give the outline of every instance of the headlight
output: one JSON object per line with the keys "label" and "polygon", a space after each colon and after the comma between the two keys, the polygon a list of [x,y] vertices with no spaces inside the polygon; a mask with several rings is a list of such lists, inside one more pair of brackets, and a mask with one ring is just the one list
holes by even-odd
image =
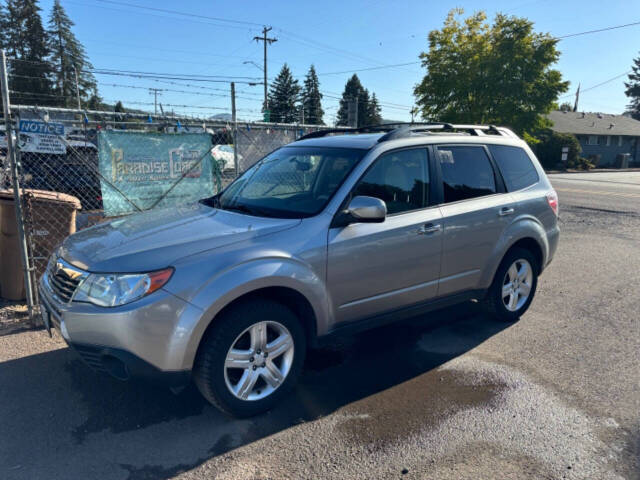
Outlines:
{"label": "headlight", "polygon": [[99,306],[108,307],[120,306],[136,300],[157,290],[167,283],[173,272],[173,268],[153,272],[137,274],[107,274],[91,273],[79,286],[72,301],[92,303]]}

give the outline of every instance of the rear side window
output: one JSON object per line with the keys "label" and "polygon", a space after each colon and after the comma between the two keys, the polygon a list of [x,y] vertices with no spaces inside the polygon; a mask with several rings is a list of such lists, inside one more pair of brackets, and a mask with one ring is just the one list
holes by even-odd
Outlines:
{"label": "rear side window", "polygon": [[523,148],[500,145],[490,145],[489,149],[495,160],[503,176],[508,191],[514,191],[522,189],[534,184],[539,180],[538,174],[530,158]]}
{"label": "rear side window", "polygon": [[438,148],[438,158],[441,168],[443,180],[444,202],[447,203],[489,195],[497,192],[493,167],[483,147],[475,146],[443,146]]}
{"label": "rear side window", "polygon": [[375,197],[386,202],[388,214],[394,214],[424,208],[427,204],[429,184],[427,166],[427,149],[410,149],[385,154],[380,157],[355,187],[353,194]]}

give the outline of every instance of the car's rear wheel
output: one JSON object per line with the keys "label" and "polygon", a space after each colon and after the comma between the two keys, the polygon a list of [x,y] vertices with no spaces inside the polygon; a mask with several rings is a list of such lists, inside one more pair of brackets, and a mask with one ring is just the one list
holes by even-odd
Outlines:
{"label": "car's rear wheel", "polygon": [[507,253],[496,272],[495,276],[484,303],[486,309],[489,314],[502,321],[512,322],[517,320],[530,306],[536,291],[539,266],[536,258],[529,250],[522,248],[514,248]]}
{"label": "car's rear wheel", "polygon": [[199,349],[194,366],[194,380],[200,391],[208,401],[226,413],[239,417],[245,417],[261,413],[271,408],[295,385],[304,361],[306,346],[305,333],[298,319],[290,309],[280,303],[260,299],[241,303],[224,312],[207,333]]}

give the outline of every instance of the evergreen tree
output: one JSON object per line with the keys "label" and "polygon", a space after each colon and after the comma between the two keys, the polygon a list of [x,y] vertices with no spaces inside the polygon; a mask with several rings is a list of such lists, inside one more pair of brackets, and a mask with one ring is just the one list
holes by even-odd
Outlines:
{"label": "evergreen tree", "polygon": [[96,80],[92,73],[86,71],[93,68],[86,55],[84,48],[74,35],[71,29],[74,24],[66,13],[59,0],[55,0],[49,20],[49,46],[51,53],[50,61],[57,66],[56,81],[56,93],[62,97],[60,103],[65,107],[76,106],[76,96],[75,77],[77,72],[79,96],[86,102],[96,89]]}
{"label": "evergreen tree", "polygon": [[569,102],[564,102],[559,105],[558,110],[565,112],[569,112],[573,111],[573,105]]}
{"label": "evergreen tree", "polygon": [[382,123],[381,109],[376,96],[373,92],[368,107],[367,117],[368,125],[378,125]]}
{"label": "evergreen tree", "polygon": [[119,113],[121,113],[125,112],[124,106],[123,105],[121,101],[119,101],[115,104],[114,108],[114,112]]}
{"label": "evergreen tree", "polygon": [[293,123],[299,121],[297,104],[299,99],[300,87],[297,80],[294,79],[288,66],[285,63],[270,88],[269,99],[270,120],[274,122],[285,123]]}
{"label": "evergreen tree", "polygon": [[36,0],[6,0],[7,12],[6,46],[8,55],[16,59],[10,61],[10,87],[14,92],[11,97],[13,103],[48,105],[55,104],[56,98],[51,84],[52,69],[47,60],[49,54],[47,36],[40,17],[40,9]]}
{"label": "evergreen tree", "polygon": [[103,100],[98,94],[97,89],[96,89],[89,98],[88,102],[87,103],[87,108],[90,110],[103,110],[104,108],[103,103],[102,105]]}
{"label": "evergreen tree", "polygon": [[628,108],[633,118],[640,121],[640,56],[633,60],[635,61],[631,72],[628,76],[630,82],[625,82],[626,91],[625,92],[627,96],[631,99],[631,103],[629,104]]}
{"label": "evergreen tree", "polygon": [[0,3],[0,49],[6,49],[8,40],[8,27],[9,29],[8,20],[8,14],[7,9],[4,3]]}
{"label": "evergreen tree", "polygon": [[308,124],[315,124],[319,125],[324,124],[323,119],[324,112],[321,105],[322,95],[319,90],[319,81],[314,67],[312,64],[304,81],[304,85],[302,91],[302,107],[304,110],[304,122]]}
{"label": "evergreen tree", "polygon": [[368,90],[364,88],[355,73],[347,82],[340,101],[340,107],[337,114],[338,118],[337,125],[349,126],[349,104],[357,101],[357,127],[365,126],[370,124],[370,100]]}

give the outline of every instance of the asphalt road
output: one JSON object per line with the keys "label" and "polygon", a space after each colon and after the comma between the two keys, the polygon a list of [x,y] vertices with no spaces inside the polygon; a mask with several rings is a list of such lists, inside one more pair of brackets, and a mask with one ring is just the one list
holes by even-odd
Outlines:
{"label": "asphalt road", "polygon": [[50,340],[43,331],[0,330],[0,479],[156,479],[404,478],[455,479],[514,478],[549,479],[640,479],[640,329],[638,309],[640,278],[640,173],[588,173],[551,176],[560,198],[562,238],[555,260],[540,279],[538,294],[529,312],[514,324],[504,325],[484,316],[471,304],[351,338],[329,349],[311,352],[300,385],[283,405],[268,414],[248,420],[230,420],[205,403],[193,388],[176,395],[153,387],[119,382],[90,372],[58,339]]}

